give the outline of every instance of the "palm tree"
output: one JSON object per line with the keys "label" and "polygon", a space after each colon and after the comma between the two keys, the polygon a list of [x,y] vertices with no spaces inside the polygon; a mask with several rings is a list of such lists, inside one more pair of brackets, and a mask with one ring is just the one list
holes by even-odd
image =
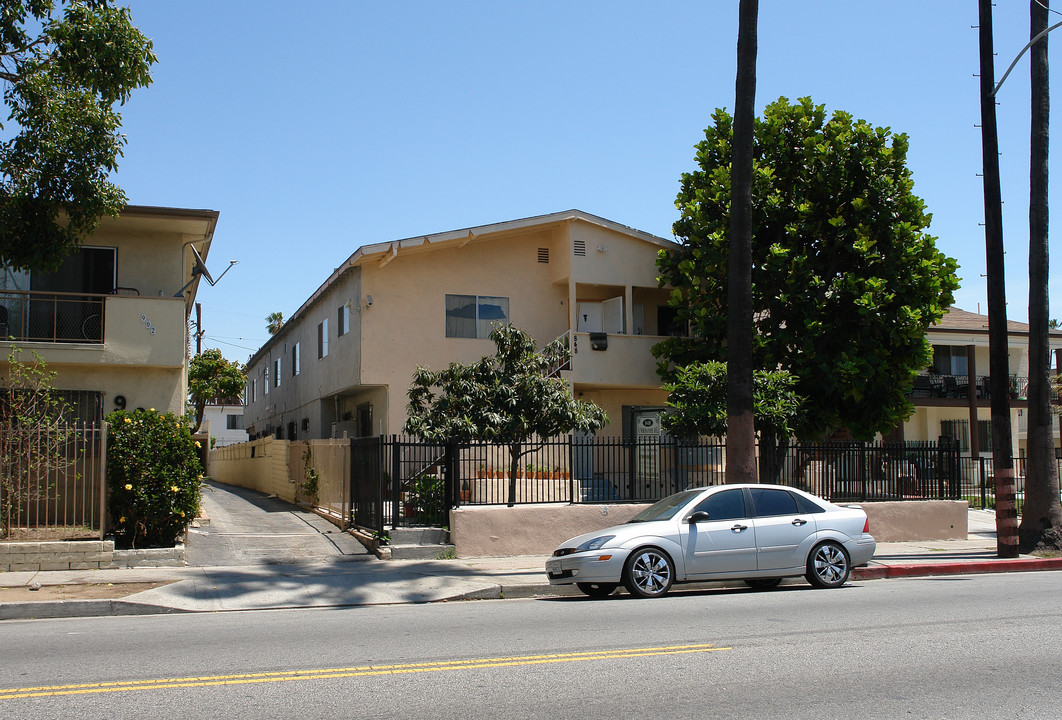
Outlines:
{"label": "palm tree", "polygon": [[271,336],[277,334],[283,325],[283,314],[280,312],[273,312],[266,316],[267,325],[267,329]]}
{"label": "palm tree", "polygon": [[989,324],[991,411],[993,454],[992,463],[996,500],[997,553],[1001,557],[1018,557],[1018,541],[1013,468],[1009,389],[1009,368],[1004,269],[1004,255],[997,131],[995,110],[992,23],[992,0],[979,0],[979,40],[982,144],[986,249],[986,263]]}
{"label": "palm tree", "polygon": [[[1049,115],[1047,34],[1031,47],[1031,84],[1032,106],[1030,154],[1029,343],[1030,360],[1028,394],[1029,408],[1027,442],[1026,494],[1019,534],[1020,548],[1027,552],[1042,544],[1057,548],[1062,544],[1062,504],[1059,499],[1059,484],[1052,431],[1049,331],[1048,262],[1048,155]],[[1049,27],[1047,0],[1031,0],[1030,36],[1034,38]]]}
{"label": "palm tree", "polygon": [[730,247],[728,263],[727,438],[726,482],[731,483],[755,482],[757,477],[755,455],[755,435],[753,401],[753,332],[751,269],[751,187],[752,183],[757,41],[758,0],[741,0],[739,8],[739,25],[731,182]]}

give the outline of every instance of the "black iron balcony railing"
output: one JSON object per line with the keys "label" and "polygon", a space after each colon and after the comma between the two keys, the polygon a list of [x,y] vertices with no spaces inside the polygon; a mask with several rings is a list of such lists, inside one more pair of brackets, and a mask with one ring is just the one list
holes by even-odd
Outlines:
{"label": "black iron balcony railing", "polygon": [[0,338],[26,342],[85,343],[102,343],[104,335],[104,316],[105,308],[103,296],[77,293],[0,290]]}
{"label": "black iron balcony railing", "polygon": [[[970,388],[969,377],[964,375],[950,375],[928,374],[916,376],[908,396],[912,398],[970,398]],[[1008,391],[1013,399],[1027,397],[1028,378],[1011,375],[1008,384]],[[974,388],[976,398],[987,399],[991,397],[990,376],[977,376]]]}

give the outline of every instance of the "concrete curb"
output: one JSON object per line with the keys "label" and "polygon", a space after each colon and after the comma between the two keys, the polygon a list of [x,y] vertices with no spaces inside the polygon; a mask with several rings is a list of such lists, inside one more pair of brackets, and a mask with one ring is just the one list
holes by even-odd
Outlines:
{"label": "concrete curb", "polygon": [[950,575],[981,574],[1062,570],[1062,558],[1019,558],[1021,559],[960,562],[903,564],[854,568],[851,576],[853,580],[863,580]]}
{"label": "concrete curb", "polygon": [[115,616],[148,615],[183,613],[187,611],[177,608],[133,602],[121,599],[98,599],[96,600],[70,600],[30,601],[11,603],[0,603],[0,620],[54,619],[69,618]]}

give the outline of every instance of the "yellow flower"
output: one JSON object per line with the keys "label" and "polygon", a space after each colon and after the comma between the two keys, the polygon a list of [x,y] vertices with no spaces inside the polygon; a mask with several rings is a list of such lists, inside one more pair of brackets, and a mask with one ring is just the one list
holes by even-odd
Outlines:
{"label": "yellow flower", "polygon": [[179,491],[179,487],[176,485],[171,485],[171,491],[176,493],[177,492]]}
{"label": "yellow flower", "polygon": [[151,407],[149,411],[151,412],[155,412],[155,408]]}
{"label": "yellow flower", "polygon": [[197,448],[201,448],[201,444],[199,441],[195,441],[195,445]]}
{"label": "yellow flower", "polygon": [[124,420],[125,423],[130,423],[133,421],[129,418],[127,416]]}
{"label": "yellow flower", "polygon": [[123,516],[119,518],[119,523],[124,523],[126,522],[126,518]]}
{"label": "yellow flower", "polygon": [[179,512],[180,517],[185,517],[185,513],[182,511]]}
{"label": "yellow flower", "polygon": [[128,484],[128,483],[124,486],[125,488],[125,490],[132,490],[132,484]]}

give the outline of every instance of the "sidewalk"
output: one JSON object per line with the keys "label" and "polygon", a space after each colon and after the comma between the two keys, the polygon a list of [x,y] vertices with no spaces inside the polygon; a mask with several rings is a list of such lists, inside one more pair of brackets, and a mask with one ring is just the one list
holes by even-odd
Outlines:
{"label": "sidewalk", "polygon": [[[275,564],[250,563],[201,567],[0,573],[0,620],[13,619],[350,606],[438,602],[452,600],[570,595],[580,594],[574,587],[550,587],[544,574],[544,556],[434,560],[381,561],[367,554],[338,553],[330,557],[318,556],[307,562]],[[1026,556],[1014,561],[996,558],[994,514],[971,510],[967,540],[881,543],[871,565],[853,570],[852,582],[881,578],[1062,569],[1062,558],[1043,559]],[[705,583],[709,587],[719,587],[722,583]]]}

